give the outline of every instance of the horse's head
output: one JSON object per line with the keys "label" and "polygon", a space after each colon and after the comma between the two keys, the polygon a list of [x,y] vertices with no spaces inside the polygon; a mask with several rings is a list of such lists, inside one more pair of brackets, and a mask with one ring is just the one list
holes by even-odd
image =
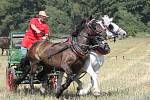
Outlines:
{"label": "horse's head", "polygon": [[110,53],[110,48],[107,42],[106,42],[104,37],[100,36],[96,36],[92,38],[91,38],[89,42],[89,46],[90,45],[92,50],[96,51],[103,55],[105,55],[109,53]]}
{"label": "horse's head", "polygon": [[86,18],[81,21],[79,25],[77,25],[76,30],[76,31],[71,34],[74,36],[79,38],[77,39],[83,41],[81,43],[85,42],[83,43],[85,43],[86,40],[87,42],[88,37],[101,36],[106,39],[106,31],[105,27],[102,26],[100,22],[96,20],[91,17],[90,18]]}
{"label": "horse's head", "polygon": [[85,29],[89,36],[97,36],[104,35],[106,30],[105,27],[104,27],[100,24],[98,20],[92,19],[88,20],[86,22],[86,29]]}
{"label": "horse's head", "polygon": [[[98,21],[94,19],[90,19],[92,20],[88,20],[86,21],[86,25],[84,26],[88,27],[86,29],[87,34],[88,32],[89,40],[89,45],[90,45],[93,47],[91,48],[99,52],[104,55],[109,53],[110,52],[110,48],[108,44],[105,40],[106,40],[107,34],[106,32],[107,30],[106,26],[103,25],[102,21]],[[109,24],[108,26],[108,28],[110,24],[110,29],[111,28],[114,28],[112,27],[111,26],[111,25],[112,18],[108,21],[106,17],[106,20],[111,23],[107,23]]]}
{"label": "horse's head", "polygon": [[89,42],[91,38],[92,36],[92,38],[96,36],[102,36],[100,37],[106,36],[101,34],[105,32],[105,29],[99,24],[97,20],[91,18],[91,17],[89,18],[84,19],[79,23],[81,24],[77,25],[75,32],[72,33],[73,36],[76,37],[75,41],[76,41],[79,46],[80,46],[82,50],[86,50],[87,48],[88,45],[89,47]]}
{"label": "horse's head", "polygon": [[101,24],[98,20],[94,19],[91,17],[87,18],[86,18],[81,21],[79,25],[77,25],[75,32],[72,33],[73,36],[78,36],[80,34],[85,33],[89,36],[95,36],[104,34],[106,31],[105,27],[102,25]]}

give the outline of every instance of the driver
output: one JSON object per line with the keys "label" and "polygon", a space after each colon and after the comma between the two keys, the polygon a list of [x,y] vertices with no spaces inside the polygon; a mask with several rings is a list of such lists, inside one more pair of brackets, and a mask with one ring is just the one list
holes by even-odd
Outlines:
{"label": "driver", "polygon": [[25,56],[27,52],[27,48],[28,50],[33,44],[39,40],[42,40],[47,38],[48,37],[49,29],[48,24],[46,22],[46,18],[49,16],[47,16],[45,11],[39,11],[38,17],[32,18],[31,19],[29,22],[29,27],[25,34],[25,35],[22,41],[21,52],[23,56]]}

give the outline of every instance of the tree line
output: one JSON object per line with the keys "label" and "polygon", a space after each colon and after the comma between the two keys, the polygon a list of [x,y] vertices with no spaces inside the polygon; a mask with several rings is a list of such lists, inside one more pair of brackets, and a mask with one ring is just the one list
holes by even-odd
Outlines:
{"label": "tree line", "polygon": [[94,18],[99,19],[104,15],[109,15],[109,16],[114,18],[114,22],[118,24],[121,27],[128,32],[129,35],[135,36],[138,34],[146,33],[150,33],[150,0],[1,0],[0,7],[0,35],[8,35],[10,32],[15,31],[22,31],[24,32],[28,27],[28,23],[29,19],[37,15],[39,10],[45,10],[50,17],[48,18],[47,19],[49,26],[54,30],[52,31],[56,34],[68,34],[73,31],[75,27],[81,20],[81,19],[86,18],[92,15]]}

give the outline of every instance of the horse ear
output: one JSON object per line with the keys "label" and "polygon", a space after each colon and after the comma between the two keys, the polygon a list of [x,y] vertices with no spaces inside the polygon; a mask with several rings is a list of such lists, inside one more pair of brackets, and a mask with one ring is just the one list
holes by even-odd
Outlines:
{"label": "horse ear", "polygon": [[86,22],[86,19],[83,19],[80,24],[77,25],[75,30],[76,31],[72,33],[73,36],[77,36],[80,32],[81,30],[82,32],[82,28],[83,29]]}
{"label": "horse ear", "polygon": [[86,19],[83,19],[80,24],[82,25],[86,23]]}
{"label": "horse ear", "polygon": [[92,14],[89,18],[89,20],[92,20],[93,19]]}

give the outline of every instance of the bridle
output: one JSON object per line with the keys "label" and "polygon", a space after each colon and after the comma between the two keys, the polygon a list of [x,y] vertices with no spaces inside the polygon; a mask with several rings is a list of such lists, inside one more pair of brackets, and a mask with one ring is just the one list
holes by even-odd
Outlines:
{"label": "bridle", "polygon": [[[74,52],[79,56],[81,57],[87,54],[89,52],[88,48],[89,50],[90,45],[86,44],[80,43],[77,41],[76,41],[78,39],[72,39],[75,40],[75,41],[72,42],[72,47],[71,45],[73,52]],[[89,30],[85,30],[88,32],[84,32],[87,34],[85,36],[83,32],[83,34],[78,34],[78,36],[85,37],[83,38],[89,39],[90,35],[91,36],[90,32],[92,31],[92,34],[97,34],[95,30],[93,29],[92,25],[91,25],[94,20],[91,20],[87,23],[85,23],[84,28],[87,28]],[[81,29],[80,33],[82,31]],[[75,38],[74,36],[73,38]],[[82,49],[83,48],[85,49]]]}
{"label": "bridle", "polygon": [[95,21],[97,20],[93,19],[89,21],[86,25],[89,30],[92,30],[92,33],[97,34],[97,33],[93,27],[92,25],[93,21]]}
{"label": "bridle", "polygon": [[[92,34],[89,35],[95,35],[93,36],[97,35],[101,35],[99,34],[105,31],[105,29],[103,29],[101,25],[97,23],[99,21],[97,20],[93,19],[87,23],[87,25],[88,29],[92,31]],[[93,26],[91,25],[95,24],[95,28],[93,28]],[[97,25],[98,25],[98,26],[97,27]]]}

